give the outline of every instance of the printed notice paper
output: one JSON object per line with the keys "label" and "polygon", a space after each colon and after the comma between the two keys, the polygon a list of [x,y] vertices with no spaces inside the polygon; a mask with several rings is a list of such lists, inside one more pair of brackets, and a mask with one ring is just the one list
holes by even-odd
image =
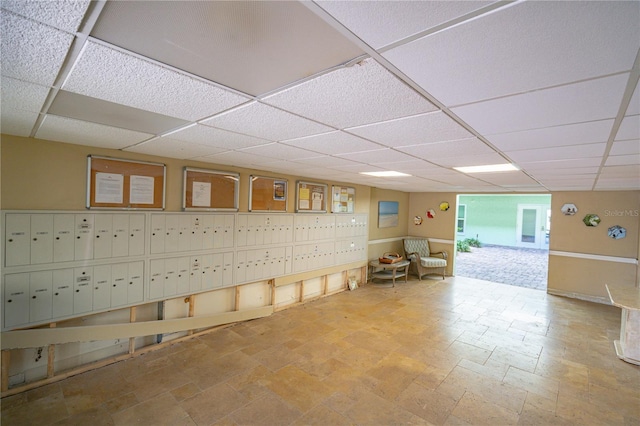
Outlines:
{"label": "printed notice paper", "polygon": [[130,178],[130,204],[154,204],[154,178],[152,177],[131,175]]}
{"label": "printed notice paper", "polygon": [[107,203],[122,204],[123,202],[124,175],[120,174],[102,173],[96,173],[95,182],[95,203]]}
{"label": "printed notice paper", "polygon": [[192,191],[192,207],[211,207],[211,182],[195,182],[194,180]]}

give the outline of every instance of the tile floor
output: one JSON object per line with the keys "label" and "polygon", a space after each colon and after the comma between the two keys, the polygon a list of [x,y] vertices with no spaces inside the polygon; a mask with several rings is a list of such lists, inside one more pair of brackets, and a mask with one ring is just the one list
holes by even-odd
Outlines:
{"label": "tile floor", "polygon": [[382,425],[403,424],[503,425],[512,424],[547,425],[640,425],[640,368],[616,359],[612,343],[619,335],[620,311],[614,307],[552,296],[540,291],[459,277],[438,281],[426,280],[395,284],[372,284],[277,313],[269,317],[244,323],[24,393],[2,399],[2,425],[256,425]]}

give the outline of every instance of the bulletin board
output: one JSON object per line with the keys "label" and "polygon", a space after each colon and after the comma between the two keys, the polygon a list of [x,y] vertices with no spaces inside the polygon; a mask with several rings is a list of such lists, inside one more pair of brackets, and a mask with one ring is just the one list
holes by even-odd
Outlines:
{"label": "bulletin board", "polygon": [[239,174],[227,172],[185,167],[183,179],[183,210],[238,211],[239,187],[239,182],[240,178]]}
{"label": "bulletin board", "polygon": [[328,186],[325,184],[301,181],[297,181],[296,188],[296,212],[311,212],[316,213],[323,212],[327,212],[327,190]]}
{"label": "bulletin board", "polygon": [[95,156],[89,155],[88,159],[87,176],[87,200],[86,207],[90,209],[141,209],[160,210],[165,209],[166,166],[162,164]]}
{"label": "bulletin board", "polygon": [[333,185],[332,188],[332,213],[354,213],[355,203],[355,188],[351,187],[341,186],[337,186]]}
{"label": "bulletin board", "polygon": [[288,181],[285,179],[251,175],[250,178],[249,201],[249,211],[287,212],[287,197]]}

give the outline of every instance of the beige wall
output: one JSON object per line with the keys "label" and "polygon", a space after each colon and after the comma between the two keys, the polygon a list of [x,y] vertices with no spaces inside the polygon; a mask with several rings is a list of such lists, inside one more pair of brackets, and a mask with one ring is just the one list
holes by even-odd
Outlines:
{"label": "beige wall", "polygon": [[[108,149],[46,141],[7,135],[1,135],[1,180],[4,184],[1,189],[0,203],[5,210],[85,210],[86,203],[87,155],[95,155],[162,163],[167,165],[166,211],[180,211],[182,204],[182,175],[184,166],[241,173],[240,187],[239,210],[248,212],[249,174],[257,174],[265,176],[288,178],[288,212],[295,211],[295,182],[299,177],[193,161],[165,158]],[[356,213],[367,213],[369,209],[370,187],[342,182],[341,184],[356,187]],[[318,181],[330,185],[341,183],[331,181]]]}
{"label": "beige wall", "polygon": [[[389,252],[402,254],[402,238],[407,235],[407,224],[405,219],[408,213],[409,199],[409,194],[397,191],[375,188],[371,188],[371,194],[369,208],[369,215],[370,219],[369,230],[369,259],[376,259],[386,252]],[[398,226],[394,227],[382,228],[378,227],[378,201],[397,201],[399,204],[399,221]]]}
{"label": "beige wall", "polygon": [[[552,197],[552,214],[550,240],[550,254],[548,288],[549,292],[593,300],[609,301],[604,284],[612,282],[633,286],[638,282],[638,266],[631,263],[615,262],[615,257],[629,260],[638,259],[639,247],[638,235],[640,231],[640,191],[604,191],[600,192],[555,192]],[[577,258],[557,255],[553,251],[613,257],[609,261]],[[608,227],[619,225],[626,228],[627,236],[623,239],[615,240],[607,236]],[[601,219],[601,223],[596,227],[587,227],[582,220],[589,213],[597,214]],[[573,203],[578,207],[578,213],[572,217],[561,214],[561,207],[567,203]]]}

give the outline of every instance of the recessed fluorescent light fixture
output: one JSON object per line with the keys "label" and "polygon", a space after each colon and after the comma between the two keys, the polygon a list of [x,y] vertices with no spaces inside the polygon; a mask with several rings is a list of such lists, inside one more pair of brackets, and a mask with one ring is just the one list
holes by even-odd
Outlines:
{"label": "recessed fluorescent light fixture", "polygon": [[457,167],[452,167],[456,170],[465,173],[480,173],[493,172],[516,171],[520,169],[513,164],[507,163],[505,164],[485,165],[479,166]]}
{"label": "recessed fluorescent light fixture", "polygon": [[399,172],[393,171],[381,171],[377,172],[360,172],[361,174],[373,176],[378,177],[402,177],[411,176],[411,175]]}

